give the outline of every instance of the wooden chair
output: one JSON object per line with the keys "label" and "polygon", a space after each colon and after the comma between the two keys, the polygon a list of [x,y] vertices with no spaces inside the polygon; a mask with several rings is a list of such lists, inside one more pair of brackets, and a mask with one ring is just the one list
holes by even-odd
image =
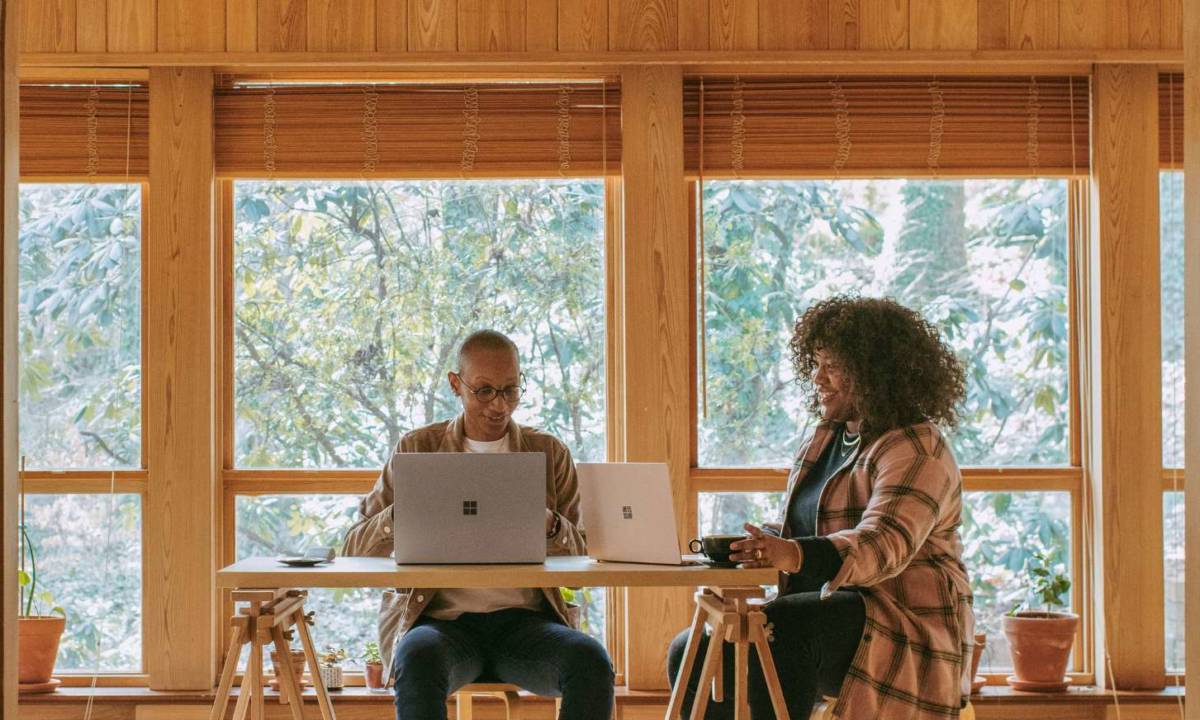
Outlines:
{"label": "wooden chair", "polygon": [[475,695],[495,696],[501,698],[505,705],[507,720],[523,720],[521,700],[518,686],[505,683],[472,683],[461,688],[455,693],[456,705],[456,720],[473,720],[473,711],[472,702]]}

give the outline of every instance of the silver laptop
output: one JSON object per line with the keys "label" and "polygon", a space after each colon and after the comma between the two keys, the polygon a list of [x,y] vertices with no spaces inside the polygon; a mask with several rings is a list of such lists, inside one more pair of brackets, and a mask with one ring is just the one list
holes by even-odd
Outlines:
{"label": "silver laptop", "polygon": [[389,462],[394,488],[394,527],[395,559],[398,564],[444,563],[482,564],[487,563],[541,563],[545,561],[546,454],[538,453],[396,453]]}
{"label": "silver laptop", "polygon": [[661,463],[578,463],[576,467],[580,486],[582,511],[589,555],[598,560],[680,565],[682,561],[676,533],[675,514],[671,496],[667,466]]}

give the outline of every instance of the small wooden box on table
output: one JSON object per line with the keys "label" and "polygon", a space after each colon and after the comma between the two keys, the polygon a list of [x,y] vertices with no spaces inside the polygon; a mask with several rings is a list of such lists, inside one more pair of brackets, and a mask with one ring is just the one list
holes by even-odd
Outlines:
{"label": "small wooden box on table", "polygon": [[[300,720],[300,689],[294,685],[282,632],[291,625],[297,626],[309,666],[316,667],[315,655],[302,606],[308,588],[404,587],[431,588],[614,587],[699,587],[696,616],[689,635],[688,665],[696,659],[695,643],[706,622],[713,629],[713,637],[736,644],[735,714],[739,718],[749,718],[746,693],[749,647],[755,645],[761,657],[766,653],[767,685],[779,688],[766,649],[765,617],[760,608],[765,594],[761,586],[776,583],[776,572],[768,569],[750,570],[689,565],[680,566],[600,562],[583,556],[550,557],[540,565],[397,565],[389,558],[342,557],[320,567],[290,568],[269,557],[246,558],[217,572],[217,587],[233,590],[233,600],[250,604],[233,617],[234,628],[210,720],[223,717],[242,644],[251,643],[251,657],[244,688],[235,707],[235,720],[244,720],[248,704],[252,720],[262,719],[262,646],[271,642],[283,647],[287,666],[281,669],[281,690],[291,705],[294,720]],[[313,677],[323,720],[334,720],[334,712],[318,673]],[[705,658],[705,674],[714,669],[715,691],[720,695],[720,642],[714,642],[716,659]],[[668,718],[678,718],[683,689],[677,683],[668,708]],[[777,716],[786,720],[779,692],[772,690],[772,699],[779,698]]]}

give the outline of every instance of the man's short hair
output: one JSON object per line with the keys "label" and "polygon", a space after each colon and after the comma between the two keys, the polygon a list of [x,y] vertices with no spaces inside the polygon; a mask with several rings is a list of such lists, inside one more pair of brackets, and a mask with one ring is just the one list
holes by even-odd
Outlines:
{"label": "man's short hair", "polygon": [[491,329],[483,329],[471,333],[460,345],[457,356],[458,371],[461,372],[466,358],[469,354],[479,351],[509,351],[519,360],[518,348],[514,342],[502,333]]}

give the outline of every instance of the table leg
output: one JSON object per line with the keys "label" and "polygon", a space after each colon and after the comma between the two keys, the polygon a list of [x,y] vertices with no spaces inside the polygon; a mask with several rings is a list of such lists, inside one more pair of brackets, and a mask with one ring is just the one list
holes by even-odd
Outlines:
{"label": "table leg", "polygon": [[279,661],[279,669],[278,678],[280,694],[285,698],[290,710],[292,720],[304,720],[302,710],[302,689],[296,675],[291,654],[291,647],[280,626],[276,625],[271,629],[271,634]]}
{"label": "table leg", "polygon": [[302,606],[295,611],[294,619],[309,667],[314,670],[313,675],[313,683],[318,699],[318,703],[323,720],[335,720],[335,713],[325,685],[317,670],[318,664],[314,645],[307,627],[307,621]]}
{"label": "table leg", "polygon": [[680,720],[682,702],[695,660],[698,654],[698,648],[705,624],[703,607],[697,604],[687,641],[683,660],[677,674],[670,698],[666,716],[666,720]]}
{"label": "table leg", "polygon": [[752,611],[749,618],[750,635],[758,654],[766,686],[769,692],[776,720],[790,720],[783,693],[766,634],[765,627],[766,618],[762,611]]}
{"label": "table leg", "polygon": [[749,645],[746,638],[740,637],[734,641],[735,661],[735,720],[749,720],[748,679],[748,653]]}
{"label": "table leg", "polygon": [[233,626],[233,634],[224,660],[220,680],[213,707],[210,713],[210,720],[222,720],[225,714],[229,697],[231,692],[233,678],[238,663],[244,632],[244,623]]}
{"label": "table leg", "polygon": [[709,700],[709,685],[712,681],[715,670],[719,662],[723,647],[721,628],[715,626],[712,630],[700,678],[698,682],[692,709],[689,720],[701,720],[704,716]]}
{"label": "table leg", "polygon": [[[249,690],[251,694],[249,699],[251,720],[264,720],[264,693],[262,669],[263,657],[262,646],[255,637],[251,642],[251,647],[246,676],[249,682]],[[243,688],[245,690],[246,681],[244,679]],[[252,634],[257,630],[251,629]]]}

